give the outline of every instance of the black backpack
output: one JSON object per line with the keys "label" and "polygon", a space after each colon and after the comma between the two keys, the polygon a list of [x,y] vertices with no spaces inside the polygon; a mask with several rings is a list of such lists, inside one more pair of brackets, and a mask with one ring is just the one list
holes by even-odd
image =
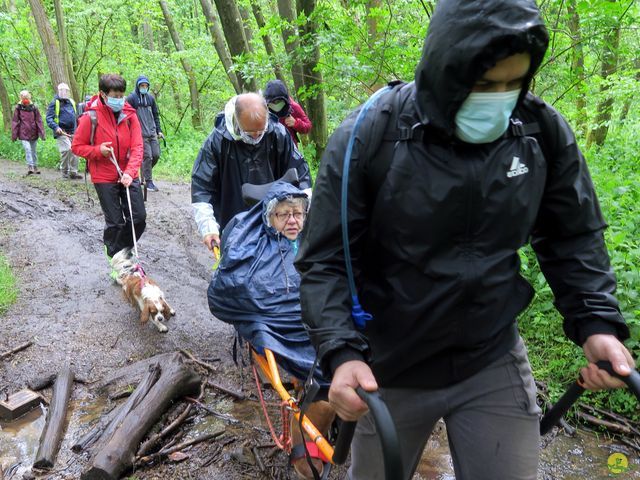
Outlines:
{"label": "black backpack", "polygon": [[[413,99],[414,88],[405,82],[393,81],[388,84],[388,91],[382,95],[367,113],[367,127],[353,133],[364,147],[362,158],[371,159],[366,166],[369,189],[374,196],[380,189],[392,163],[396,143],[408,141],[424,141],[426,132],[424,125],[415,122],[415,106]],[[554,158],[553,151],[556,144],[555,129],[550,110],[542,100],[527,92],[527,105],[520,105],[511,123],[506,135],[519,136],[533,136],[538,141],[546,161]],[[357,158],[361,155],[356,152],[352,158]]]}

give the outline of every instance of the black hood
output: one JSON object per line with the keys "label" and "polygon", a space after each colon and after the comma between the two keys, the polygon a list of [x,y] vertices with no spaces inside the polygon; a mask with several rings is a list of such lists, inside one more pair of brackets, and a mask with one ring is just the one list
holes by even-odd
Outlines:
{"label": "black hood", "polygon": [[278,112],[271,112],[280,118],[288,116],[290,112],[290,103],[288,91],[286,85],[280,80],[270,80],[266,86],[263,95],[267,103],[274,103],[281,100],[285,101],[285,107]]}
{"label": "black hood", "polygon": [[528,52],[531,56],[531,66],[520,99],[524,97],[534,74],[541,63],[548,45],[548,34],[535,2],[531,0],[440,0],[430,21],[421,59],[415,72],[416,101],[421,123],[431,125],[451,137],[455,130],[455,115],[477,80],[500,60],[517,53]]}

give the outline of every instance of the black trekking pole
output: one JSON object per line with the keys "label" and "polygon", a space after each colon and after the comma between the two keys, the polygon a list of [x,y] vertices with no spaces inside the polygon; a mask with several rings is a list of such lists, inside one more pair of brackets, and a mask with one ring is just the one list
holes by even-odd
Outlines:
{"label": "black trekking pole", "polygon": [[[359,387],[355,391],[367,404],[375,422],[381,445],[384,459],[385,480],[405,480],[397,433],[391,416],[379,392],[368,392]],[[351,422],[341,421],[338,436],[336,440],[332,462],[339,465],[344,464],[347,458],[357,422]]]}
{"label": "black trekking pole", "polygon": [[[585,390],[576,380],[555,404],[552,408],[548,410],[542,418],[540,424],[540,434],[544,435],[550,431],[559,421],[562,417],[584,392]],[[612,365],[607,361],[598,361],[596,364],[599,368],[606,371],[611,375],[625,382],[636,397],[640,402],[640,375],[637,370],[632,370],[629,376],[621,376],[614,371]]]}

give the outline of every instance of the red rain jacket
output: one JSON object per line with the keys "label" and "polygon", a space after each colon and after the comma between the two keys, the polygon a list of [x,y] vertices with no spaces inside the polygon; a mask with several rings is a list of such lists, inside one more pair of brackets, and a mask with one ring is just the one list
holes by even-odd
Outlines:
{"label": "red rain jacket", "polygon": [[[79,119],[78,126],[73,139],[72,146],[73,153],[86,159],[91,177],[93,183],[116,183],[119,179],[117,171],[110,158],[102,155],[100,151],[100,145],[105,142],[111,142],[117,161],[123,173],[127,173],[134,179],[138,177],[138,171],[143,161],[143,143],[140,126],[135,109],[126,102],[117,120],[111,108],[104,104],[98,96],[94,96],[88,103],[85,112]],[[91,121],[88,110],[93,110],[97,112],[97,124],[94,137],[93,146],[90,141],[91,133]]]}

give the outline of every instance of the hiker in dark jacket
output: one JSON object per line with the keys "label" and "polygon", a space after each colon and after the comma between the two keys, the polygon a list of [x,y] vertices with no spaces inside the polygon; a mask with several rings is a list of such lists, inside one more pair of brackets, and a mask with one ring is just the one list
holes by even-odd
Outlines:
{"label": "hiker in dark jacket", "polygon": [[286,85],[280,80],[271,80],[267,84],[263,94],[268,105],[270,112],[276,116],[281,124],[285,126],[292,137],[297,146],[299,141],[298,133],[303,134],[309,133],[312,127],[312,124],[302,107],[290,97]]}
{"label": "hiker in dark jacket", "polygon": [[15,108],[12,120],[12,141],[21,140],[25,153],[28,169],[27,174],[40,174],[37,164],[37,142],[38,138],[45,140],[45,133],[41,115],[39,109],[32,103],[31,94],[26,90],[20,92],[20,101]]}
{"label": "hiker in dark jacket", "polygon": [[[374,316],[362,331],[354,327],[341,234],[341,183],[345,151],[356,118],[352,114],[331,137],[321,163],[306,230],[296,264],[301,274],[302,315],[325,370],[334,373],[328,399],[342,418],[353,421],[367,410],[353,389],[359,385],[370,392],[380,388],[398,430],[405,473],[410,479],[436,421],[444,417],[457,480],[536,479],[540,429],[535,384],[516,320],[533,298],[533,289],[520,274],[518,250],[530,241],[564,320],[564,333],[583,350],[589,365],[580,371],[587,389],[615,388],[624,385],[595,366],[597,360],[609,360],[618,374],[627,376],[635,362],[621,342],[630,335],[614,295],[616,284],[602,234],[606,227],[585,161],[569,124],[549,105],[527,91],[545,53],[549,36],[533,0],[440,0],[431,19],[415,82],[382,95],[360,126],[348,177],[348,232],[357,291],[363,309]],[[352,446],[351,479],[382,479],[382,453],[369,414],[360,418]],[[392,117],[383,132],[375,126]],[[399,140],[382,143],[383,133]]]}
{"label": "hiker in dark jacket", "polygon": [[219,234],[232,217],[248,208],[243,202],[241,189],[244,182],[259,185],[269,183],[283,176],[286,171],[292,168],[297,170],[301,189],[311,188],[311,179],[308,165],[295,146],[290,136],[281,125],[269,116],[266,103],[262,96],[254,93],[248,93],[233,97],[226,105],[224,111],[217,116],[214,129],[204,143],[193,166],[191,190],[192,204],[196,222],[204,243],[213,252],[220,242]]}
{"label": "hiker in dark jacket", "polygon": [[71,145],[77,124],[76,115],[76,108],[74,100],[70,96],[70,89],[66,83],[60,83],[58,86],[58,93],[50,103],[47,108],[46,119],[47,124],[53,131],[61,158],[61,168],[63,178],[78,179],[83,178],[78,173],[78,158],[71,150]]}
{"label": "hiker in dark jacket", "polygon": [[159,190],[152,180],[152,170],[158,161],[161,153],[159,145],[158,138],[164,138],[160,124],[159,114],[156,101],[154,97],[149,91],[150,82],[146,76],[140,75],[136,82],[135,91],[130,94],[127,98],[127,102],[136,110],[141,127],[144,145],[144,157],[142,167],[142,178],[146,185],[147,189],[154,192]]}

